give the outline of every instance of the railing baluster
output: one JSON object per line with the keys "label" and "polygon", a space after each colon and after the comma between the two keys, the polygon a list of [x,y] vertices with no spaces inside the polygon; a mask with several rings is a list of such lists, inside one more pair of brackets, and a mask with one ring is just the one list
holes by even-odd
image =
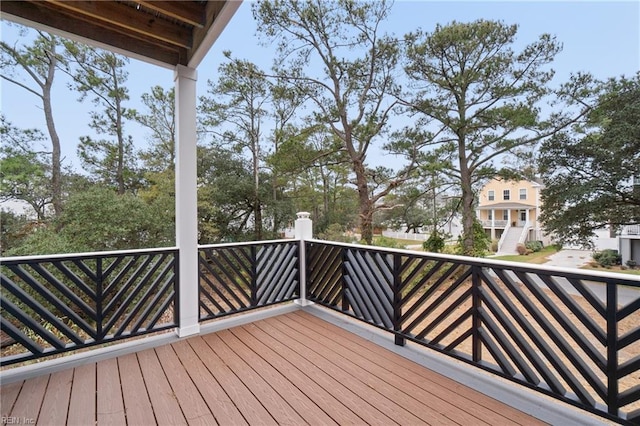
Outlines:
{"label": "railing baluster", "polygon": [[617,312],[617,285],[607,281],[606,285],[607,313],[606,317],[607,325],[607,394],[607,405],[609,414],[618,415],[618,405],[619,395],[618,376],[617,372],[618,368],[618,353],[617,349],[618,337]]}
{"label": "railing baluster", "polygon": [[472,358],[473,362],[477,363],[481,362],[482,354],[481,326],[482,324],[481,317],[481,303],[480,284],[481,286],[480,270],[479,266],[473,265],[472,269],[471,279],[472,289]]}
{"label": "railing baluster", "polygon": [[393,321],[395,336],[395,344],[401,346],[405,346],[406,340],[400,333],[402,329],[402,325],[401,321],[402,315],[402,289],[403,281],[401,275],[402,256],[397,253],[393,255]]}
{"label": "railing baluster", "polygon": [[96,330],[97,340],[101,340],[104,338],[103,319],[104,319],[103,314],[103,282],[104,278],[102,268],[102,258],[97,258],[96,261],[96,324]]}
{"label": "railing baluster", "polygon": [[341,251],[342,264],[341,269],[341,282],[340,280],[341,287],[342,301],[341,308],[343,312],[347,312],[350,310],[349,303],[349,291],[347,283],[346,276],[348,275],[347,266],[348,261],[347,250],[346,248],[342,248]]}

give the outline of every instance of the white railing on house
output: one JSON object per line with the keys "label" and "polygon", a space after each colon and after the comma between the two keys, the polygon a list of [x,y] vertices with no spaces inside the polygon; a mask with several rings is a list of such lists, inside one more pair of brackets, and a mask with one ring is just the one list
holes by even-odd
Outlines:
{"label": "white railing on house", "polygon": [[502,244],[503,245],[510,228],[510,225],[507,223],[503,232],[500,237],[499,241],[498,242],[498,252],[500,252],[502,248]]}
{"label": "white railing on house", "polygon": [[622,235],[640,235],[640,225],[628,225],[624,227],[623,226]]}
{"label": "white railing on house", "polygon": [[381,234],[385,237],[396,239],[411,240],[421,241],[425,241],[429,238],[429,234],[415,233],[406,233],[391,231],[384,230]]}
{"label": "white railing on house", "polygon": [[523,228],[521,234],[519,238],[518,243],[523,244],[527,241],[528,234],[531,227],[531,222],[527,221],[523,223]]}

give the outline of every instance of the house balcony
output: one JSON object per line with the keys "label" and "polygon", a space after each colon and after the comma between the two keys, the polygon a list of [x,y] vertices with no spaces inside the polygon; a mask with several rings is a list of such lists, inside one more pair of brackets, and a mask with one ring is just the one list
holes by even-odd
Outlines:
{"label": "house balcony", "polygon": [[484,228],[489,228],[502,229],[506,228],[508,224],[508,220],[481,220],[481,222]]}
{"label": "house balcony", "polygon": [[178,270],[179,249],[168,249],[2,259],[2,418],[5,423],[72,424],[296,423],[501,424],[580,424],[612,421],[629,424],[640,423],[640,279],[633,276],[511,263],[492,260],[385,249],[308,239],[200,246],[197,312],[200,329],[183,338],[177,332],[185,315]]}
{"label": "house balcony", "polygon": [[628,236],[636,236],[640,237],[640,225],[628,225],[623,227],[621,235]]}

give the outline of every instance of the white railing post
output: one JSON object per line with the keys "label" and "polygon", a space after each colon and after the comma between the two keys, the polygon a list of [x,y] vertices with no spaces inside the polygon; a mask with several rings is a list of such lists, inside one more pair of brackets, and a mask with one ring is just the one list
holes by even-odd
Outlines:
{"label": "white railing post", "polygon": [[302,306],[307,306],[313,304],[313,302],[309,302],[306,297],[306,263],[305,240],[313,239],[312,222],[310,218],[310,213],[306,212],[299,212],[296,219],[294,235],[295,239],[299,240],[299,254],[300,276],[300,298],[294,302]]}
{"label": "white railing post", "polygon": [[197,187],[196,106],[197,102],[196,91],[197,70],[179,65],[174,72],[175,88],[176,116],[176,176],[175,180],[176,196],[176,244],[179,250],[179,326],[177,333],[181,337],[199,333],[199,320],[198,311],[199,307],[198,244]]}

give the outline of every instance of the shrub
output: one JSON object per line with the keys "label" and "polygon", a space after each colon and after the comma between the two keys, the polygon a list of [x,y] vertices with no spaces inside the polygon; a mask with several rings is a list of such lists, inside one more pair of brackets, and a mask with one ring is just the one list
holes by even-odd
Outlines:
{"label": "shrub", "polygon": [[497,252],[498,250],[498,246],[499,240],[495,239],[494,238],[491,242],[490,249],[492,252]]}
{"label": "shrub", "polygon": [[527,243],[526,241],[525,247],[533,252],[537,252],[543,249],[543,245],[541,241],[528,241]]}
{"label": "shrub", "polygon": [[525,245],[521,243],[518,243],[516,247],[516,251],[517,251],[519,255],[524,255],[528,254],[527,251],[527,249]]}
{"label": "shrub", "polygon": [[621,257],[616,250],[606,249],[598,252],[596,252],[592,255],[593,259],[600,265],[604,267],[610,267],[616,265],[620,265],[622,260]]}
{"label": "shrub", "polygon": [[[398,240],[383,236],[374,238],[372,245],[389,248],[405,249],[407,247],[401,244]],[[365,244],[365,242],[361,240],[360,244]]]}
{"label": "shrub", "polygon": [[626,266],[627,266],[631,269],[635,269],[636,265],[637,267],[637,262],[633,259],[629,259],[628,261],[627,259]]}
{"label": "shrub", "polygon": [[[485,232],[482,224],[476,219],[474,221],[472,229],[474,245],[472,253],[466,253],[469,255],[477,257],[484,257],[487,253],[490,247],[490,238]],[[460,254],[464,254],[463,246],[463,242],[464,234],[462,234],[458,237],[457,248],[457,252]]]}
{"label": "shrub", "polygon": [[346,235],[343,226],[337,223],[333,223],[327,227],[325,231],[321,233],[318,233],[318,238],[323,240],[339,242],[351,243],[356,240],[350,236]]}
{"label": "shrub", "polygon": [[436,231],[433,231],[430,236],[427,240],[423,242],[423,248],[425,251],[432,252],[440,253],[443,251],[445,244],[444,238]]}

